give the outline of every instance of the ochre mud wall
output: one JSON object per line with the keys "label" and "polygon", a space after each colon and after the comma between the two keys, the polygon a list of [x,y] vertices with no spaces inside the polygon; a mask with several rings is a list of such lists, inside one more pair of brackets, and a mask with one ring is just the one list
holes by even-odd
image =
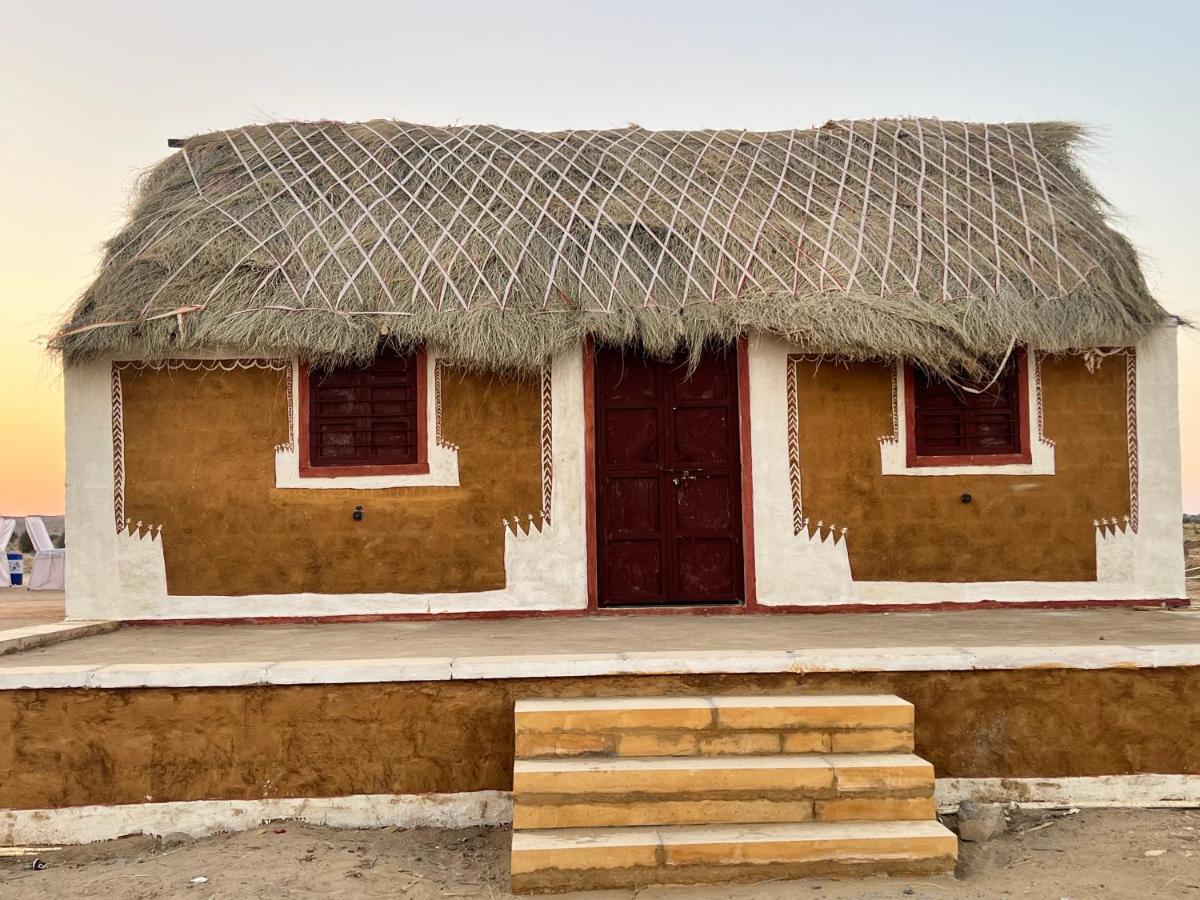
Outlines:
{"label": "ochre mud wall", "polygon": [[[540,510],[539,393],[536,379],[445,372],[443,379],[444,439],[459,446],[460,487],[411,487],[367,491],[332,489],[277,489],[274,472],[275,445],[287,442],[286,372],[261,369],[225,371],[123,370],[126,517],[161,525],[169,594],[176,595],[397,592],[402,593],[465,592],[505,587],[503,518]],[[364,505],[364,519],[358,523],[350,517],[355,505]]]}
{"label": "ochre mud wall", "polygon": [[514,742],[513,703],[522,697],[814,692],[895,693],[916,705],[916,751],[934,764],[938,777],[1054,777],[1149,773],[1200,774],[1200,668],[1044,670],[776,675],[619,676],[592,678],[174,689],[0,691],[0,808],[36,808],[140,802],[510,789]]}
{"label": "ochre mud wall", "polygon": [[[1045,437],[1055,442],[1055,476],[976,475],[916,476],[882,474],[878,438],[892,433],[891,367],[877,364],[796,363],[801,487],[804,512],[810,519],[848,528],[847,543],[852,574],[856,581],[1087,581],[1096,579],[1095,519],[1130,513],[1124,358],[1109,359],[1091,374],[1079,357],[1048,358],[1043,363]],[[963,493],[972,495],[972,503],[961,503]]]}

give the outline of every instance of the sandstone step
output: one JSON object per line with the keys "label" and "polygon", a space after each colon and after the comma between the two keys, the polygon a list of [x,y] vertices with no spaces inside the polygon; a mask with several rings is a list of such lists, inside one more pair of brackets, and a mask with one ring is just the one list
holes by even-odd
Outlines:
{"label": "sandstone step", "polygon": [[956,836],[935,821],[916,822],[765,824],[565,829],[514,832],[512,848],[512,891],[541,892],[630,887],[651,884],[683,884],[771,880],[793,878],[886,875],[913,877],[952,871],[957,853]]}
{"label": "sandstone step", "polygon": [[514,767],[514,829],[606,826],[873,820],[911,820],[933,818],[934,771],[929,763],[912,754],[865,754],[590,759],[518,760]]}
{"label": "sandstone step", "polygon": [[834,752],[911,752],[913,748],[913,706],[893,695],[788,695],[776,696],[655,697],[523,700],[516,702],[516,756],[522,759],[586,756],[627,757]]}

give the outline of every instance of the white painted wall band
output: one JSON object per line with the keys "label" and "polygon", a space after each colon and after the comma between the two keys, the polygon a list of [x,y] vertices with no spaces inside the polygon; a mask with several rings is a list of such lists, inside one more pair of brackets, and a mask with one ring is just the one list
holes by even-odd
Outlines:
{"label": "white painted wall band", "polygon": [[935,801],[939,810],[954,810],[961,801],[969,799],[989,803],[1012,803],[1022,808],[1042,808],[1065,807],[1092,808],[1120,807],[1133,808],[1200,808],[1200,775],[1160,774],[1135,774],[1082,777],[1028,778],[937,778],[935,784]]}
{"label": "white painted wall band", "polygon": [[[67,438],[67,515],[73,527],[67,574],[67,613],[71,619],[211,618],[571,610],[586,608],[586,527],[582,353],[579,349],[553,360],[552,528],[505,531],[505,588],[472,593],[270,594],[240,596],[169,596],[160,536],[114,533],[110,359],[70,366],[65,371]],[[750,417],[752,438],[753,508],[758,603],[769,606],[835,606],[840,604],[921,605],[943,603],[1175,599],[1185,597],[1182,556],[1176,328],[1163,325],[1138,344],[1136,359],[1136,415],[1139,455],[1136,477],[1139,525],[1135,530],[1096,528],[1097,579],[1078,582],[857,582],[851,575],[847,542],[856,539],[832,527],[796,533],[789,485],[787,391],[787,345],[771,337],[753,335],[749,349]]]}
{"label": "white painted wall band", "polygon": [[275,798],[255,800],[205,800],[21,810],[0,810],[0,841],[5,845],[75,844],[114,839],[127,834],[166,835],[177,831],[194,837],[249,830],[270,821],[283,819],[341,828],[423,827],[458,828],[505,825],[512,820],[512,795],[498,790],[441,794],[380,794],[319,798]]}
{"label": "white painted wall band", "polygon": [[[128,834],[162,835],[180,831],[194,837],[247,830],[280,819],[341,828],[419,827],[460,828],[507,825],[512,821],[512,794],[500,790],[442,794],[408,795],[381,794],[323,798],[286,798],[255,800],[210,800],[0,811],[0,841],[9,846],[75,844],[114,839]],[[940,810],[952,810],[964,799],[1010,803],[1026,808],[1077,807],[1200,808],[1200,775],[1140,774],[1067,778],[955,778],[935,780],[935,800]]]}

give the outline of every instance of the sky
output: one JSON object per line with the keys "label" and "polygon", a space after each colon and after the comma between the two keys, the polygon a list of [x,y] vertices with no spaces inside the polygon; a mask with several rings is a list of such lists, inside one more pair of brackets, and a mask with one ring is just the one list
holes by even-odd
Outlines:
{"label": "sky", "polygon": [[[1119,225],[1142,252],[1150,286],[1166,309],[1200,323],[1200,180],[1194,158],[1200,139],[1200,3],[945,2],[623,2],[404,2],[275,3],[43,2],[0,9],[0,502],[5,514],[62,513],[64,489],[62,381],[58,363],[44,352],[44,337],[96,272],[101,242],[120,227],[138,173],[167,154],[166,138],[271,120],[397,118],[429,124],[486,123],[535,129],[614,127],[783,129],[816,125],[832,118],[919,115],[984,121],[1070,119],[1095,130],[1085,167],[1121,215]],[[1185,511],[1200,512],[1200,331],[1183,331],[1180,339]]]}

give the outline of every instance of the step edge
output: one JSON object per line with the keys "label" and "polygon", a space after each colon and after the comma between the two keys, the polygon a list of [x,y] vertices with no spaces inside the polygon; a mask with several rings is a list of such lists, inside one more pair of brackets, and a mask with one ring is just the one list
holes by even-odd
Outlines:
{"label": "step edge", "polygon": [[798,695],[705,695],[641,697],[567,698],[527,698],[514,701],[517,714],[526,712],[599,711],[641,709],[688,709],[721,707],[732,708],[802,708],[809,706],[826,708],[842,706],[863,707],[913,707],[912,703],[893,694],[804,694]]}
{"label": "step edge", "polygon": [[712,755],[624,757],[618,756],[589,756],[546,758],[518,758],[514,760],[514,773],[544,774],[559,772],[601,772],[676,771],[692,769],[711,771],[734,769],[746,770],[753,769],[867,768],[876,767],[904,769],[913,768],[933,768],[932,763],[913,753],[879,752],[847,753],[781,753],[775,754],[720,754]]}
{"label": "step edge", "polygon": [[[853,822],[758,823],[648,826],[607,826],[553,829],[528,829],[512,832],[512,852],[531,852],[539,850],[599,848],[623,846],[649,846],[656,842],[663,845],[762,843],[818,841],[846,839],[943,838],[958,839],[953,833],[936,819]],[[756,828],[762,830],[758,835],[752,831]]]}

